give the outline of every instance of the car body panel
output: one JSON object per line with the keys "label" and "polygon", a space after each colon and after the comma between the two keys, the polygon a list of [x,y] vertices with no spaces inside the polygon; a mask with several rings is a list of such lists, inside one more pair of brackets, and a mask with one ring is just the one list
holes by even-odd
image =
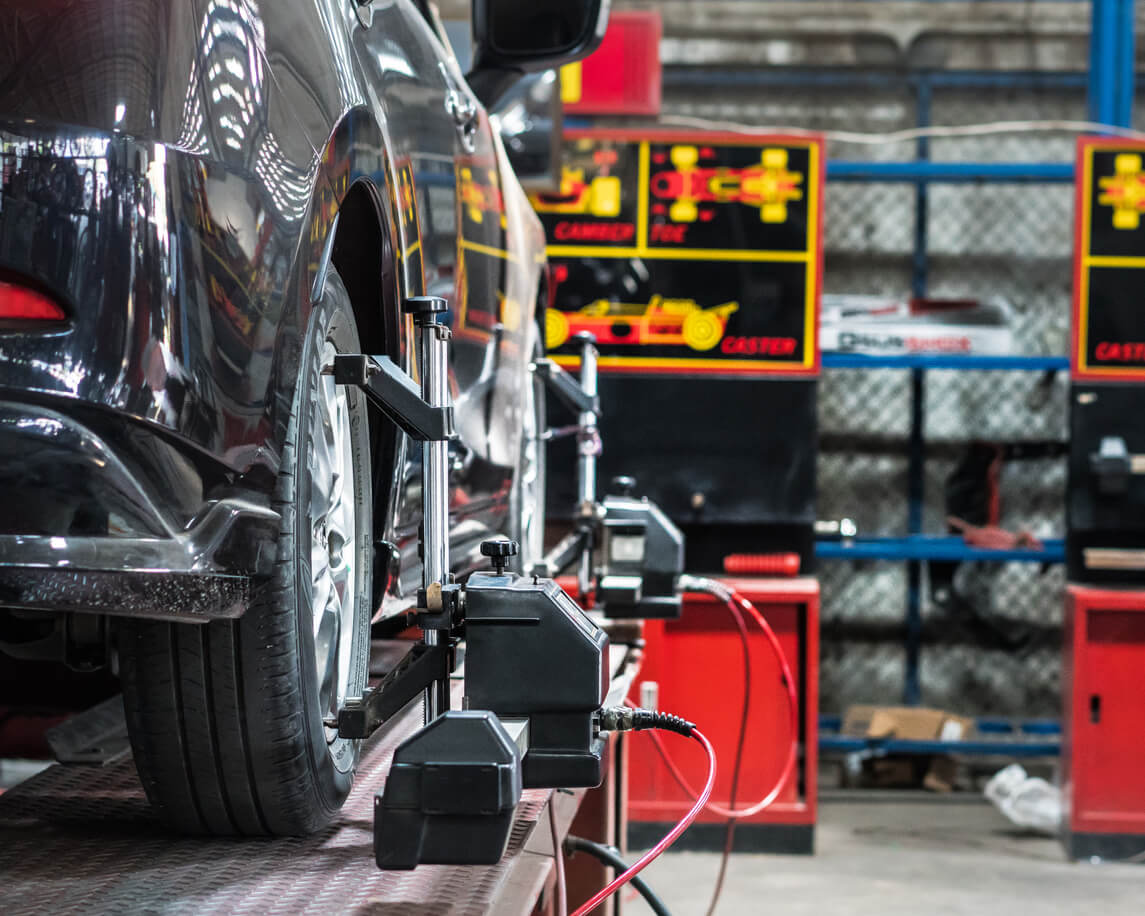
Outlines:
{"label": "car body panel", "polygon": [[[389,353],[417,377],[410,322],[395,312],[401,297],[426,293],[445,296],[455,337],[451,369],[460,439],[454,446],[454,511],[459,571],[476,566],[478,540],[506,526],[509,488],[520,447],[520,413],[527,368],[525,341],[543,268],[543,236],[479,104],[475,148],[467,150],[447,110],[450,94],[469,90],[431,24],[410,0],[291,0],[261,7],[252,0],[113,0],[98,4],[19,0],[0,13],[0,36],[14,52],[0,90],[0,271],[34,282],[62,301],[70,318],[57,332],[0,330],[0,403],[38,422],[64,413],[74,461],[91,468],[94,442],[110,444],[156,516],[125,533],[101,506],[100,522],[77,529],[77,518],[13,518],[0,522],[0,564],[19,565],[20,545],[5,537],[176,537],[228,500],[250,509],[256,544],[241,570],[255,572],[266,552],[265,523],[290,412],[300,339],[341,205],[355,187],[364,187],[397,256],[393,301],[382,302]],[[403,573],[390,582],[391,598],[404,601],[419,572],[415,554],[419,453],[399,436],[398,460],[376,535],[400,548]],[[493,210],[476,219],[462,208],[458,182],[465,167],[499,190]],[[198,564],[225,573],[229,556],[212,556]],[[54,485],[46,477],[31,487],[46,491]]]}

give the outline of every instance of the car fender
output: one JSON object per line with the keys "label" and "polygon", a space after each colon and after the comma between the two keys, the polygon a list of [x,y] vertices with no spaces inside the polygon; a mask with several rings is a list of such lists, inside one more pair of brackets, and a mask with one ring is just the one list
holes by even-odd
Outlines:
{"label": "car fender", "polygon": [[[530,370],[529,333],[540,317],[538,300],[543,293],[547,266],[544,229],[510,164],[499,133],[492,133],[505,207],[506,221],[505,241],[508,267],[504,274],[505,298],[519,304],[520,312],[515,332],[507,336],[503,343],[503,363],[512,374],[511,385],[500,387],[495,397],[493,416],[504,416],[508,422],[496,424],[491,431],[490,452],[492,460],[500,464],[515,465],[520,454],[522,429],[520,413],[525,403],[522,393],[531,382]],[[537,324],[538,335],[543,347],[545,331]]]}

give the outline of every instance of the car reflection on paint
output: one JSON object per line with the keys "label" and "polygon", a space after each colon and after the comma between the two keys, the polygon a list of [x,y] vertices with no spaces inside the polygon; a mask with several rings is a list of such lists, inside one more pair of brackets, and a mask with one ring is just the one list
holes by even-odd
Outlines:
{"label": "car reflection on paint", "polygon": [[[329,368],[337,354],[384,355],[417,379],[412,322],[402,309],[409,297],[441,296],[451,334],[449,374],[457,436],[450,444],[450,568],[459,578],[481,565],[480,541],[501,534],[520,540],[523,569],[543,554],[544,455],[531,432],[543,424],[543,388],[529,368],[541,354],[546,239],[486,111],[525,70],[552,70],[593,51],[603,35],[609,5],[601,0],[562,0],[523,8],[509,0],[474,5],[472,69],[463,72],[433,4],[218,0],[79,3],[8,0],[0,30],[0,380],[0,680],[21,663],[103,671],[122,695],[135,763],[150,803],[166,823],[189,834],[300,835],[320,829],[336,814],[351,786],[361,744],[330,725],[349,700],[364,694],[370,669],[371,625],[404,624],[422,579],[419,544],[421,450],[350,386],[336,384]],[[41,685],[20,677],[32,704]]]}

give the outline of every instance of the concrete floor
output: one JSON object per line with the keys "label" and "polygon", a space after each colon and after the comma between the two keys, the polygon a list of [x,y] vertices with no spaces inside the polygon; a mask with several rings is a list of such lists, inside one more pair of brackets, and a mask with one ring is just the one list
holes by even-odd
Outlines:
{"label": "concrete floor", "polygon": [[[816,856],[733,855],[718,913],[776,916],[866,916],[919,916],[923,914],[1065,916],[1145,914],[1145,865],[1068,863],[1055,840],[1017,833],[993,807],[975,797],[867,792],[831,795],[821,803]],[[706,912],[719,861],[718,853],[668,853],[644,872],[647,880],[676,916],[698,916]],[[648,912],[644,902],[630,892],[625,894],[625,916]]]}

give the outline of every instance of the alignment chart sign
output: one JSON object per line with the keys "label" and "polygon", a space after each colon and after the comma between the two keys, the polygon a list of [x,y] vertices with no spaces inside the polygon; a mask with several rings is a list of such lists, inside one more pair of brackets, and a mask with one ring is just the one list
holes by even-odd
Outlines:
{"label": "alignment chart sign", "polygon": [[532,203],[545,224],[552,275],[551,304],[546,316],[546,345],[559,364],[576,364],[573,335],[586,330],[596,336],[602,371],[672,372],[747,375],[815,375],[819,370],[818,321],[821,263],[822,150],[819,139],[766,135],[594,130],[565,132],[560,192],[531,195]]}
{"label": "alignment chart sign", "polygon": [[1072,373],[1073,377],[1115,380],[1145,380],[1145,142],[1103,138],[1079,138],[1076,178],[1076,213]]}

